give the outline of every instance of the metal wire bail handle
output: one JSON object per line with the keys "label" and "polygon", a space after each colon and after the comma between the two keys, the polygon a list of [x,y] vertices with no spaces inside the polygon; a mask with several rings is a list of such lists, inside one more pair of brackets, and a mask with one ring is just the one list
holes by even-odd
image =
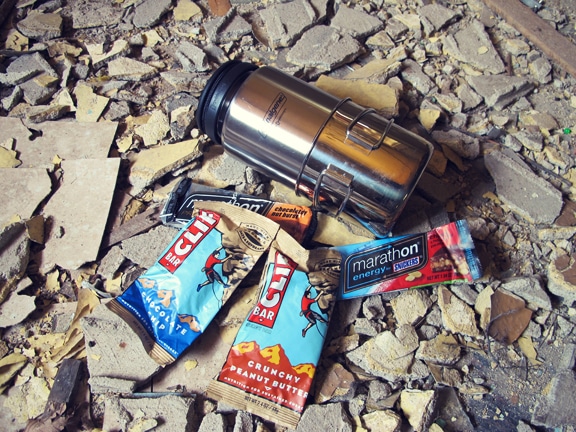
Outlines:
{"label": "metal wire bail handle", "polygon": [[313,204],[314,208],[322,208],[320,196],[323,188],[323,181],[325,180],[332,181],[332,185],[327,184],[325,189],[328,194],[332,191],[338,192],[343,198],[339,207],[335,214],[336,215],[340,214],[344,209],[351,196],[353,176],[332,164],[329,164],[319,175],[313,193]]}
{"label": "metal wire bail handle", "polygon": [[[388,120],[386,127],[376,143],[372,145],[366,141],[360,132],[364,129],[370,129],[369,126],[361,122],[362,118],[370,114],[378,114],[373,108],[368,108],[359,113],[349,124],[346,129],[346,140],[350,140],[357,144],[358,144],[370,151],[378,149],[382,144],[390,129],[394,120],[392,119]],[[358,132],[355,130],[358,129]]]}

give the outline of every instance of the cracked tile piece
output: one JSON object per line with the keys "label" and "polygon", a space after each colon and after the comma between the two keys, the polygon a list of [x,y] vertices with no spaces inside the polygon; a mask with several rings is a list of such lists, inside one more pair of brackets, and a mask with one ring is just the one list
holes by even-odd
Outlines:
{"label": "cracked tile piece", "polygon": [[109,99],[103,96],[96,94],[91,87],[84,85],[80,85],[76,87],[74,92],[77,99],[77,103],[76,120],[82,122],[97,122],[103,112],[108,104]]}
{"label": "cracked tile piece", "polygon": [[469,336],[476,337],[480,335],[476,323],[474,310],[444,287],[440,285],[438,293],[438,302],[442,312],[442,320],[444,325],[449,331]]}
{"label": "cracked tile piece", "polygon": [[48,231],[46,241],[46,248],[42,251],[41,268],[45,272],[57,265],[65,269],[76,269],[87,262],[94,261],[97,257],[104,232],[115,187],[120,163],[120,158],[108,159],[63,160],[61,166],[63,173],[63,182],[57,191],[49,200],[43,211],[44,216],[48,219]]}
{"label": "cracked tile piece", "polygon": [[0,227],[4,226],[14,215],[18,215],[21,219],[25,220],[29,219],[42,200],[50,193],[52,187],[50,179],[45,169],[23,168],[7,169],[0,169],[0,184],[11,186],[0,188],[0,201],[2,205],[0,208]]}

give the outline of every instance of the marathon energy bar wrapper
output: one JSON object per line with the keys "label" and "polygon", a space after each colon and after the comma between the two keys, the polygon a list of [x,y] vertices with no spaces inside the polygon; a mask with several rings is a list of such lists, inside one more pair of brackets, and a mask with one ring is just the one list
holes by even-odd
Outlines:
{"label": "marathon energy bar wrapper", "polygon": [[173,189],[162,211],[161,218],[164,224],[180,228],[188,222],[192,216],[196,204],[206,201],[223,202],[249,210],[267,217],[275,221],[286,231],[300,242],[304,242],[312,236],[316,223],[316,216],[310,207],[291,204],[280,203],[273,201],[227,190],[196,184],[186,177]]}
{"label": "marathon energy bar wrapper", "polygon": [[141,338],[150,356],[160,364],[170,364],[201,334],[235,289],[254,266],[260,256],[268,249],[280,226],[271,220],[243,209],[222,203],[205,202],[200,209],[196,209],[189,223],[184,227],[151,268],[130,285],[123,294],[108,303],[108,307],[128,322]]}
{"label": "marathon energy bar wrapper", "polygon": [[260,284],[259,300],[241,326],[220,374],[209,386],[208,395],[243,410],[248,411],[287,427],[295,428],[303,411],[321,353],[336,296],[336,291],[339,278],[340,256],[334,249],[324,248],[307,251],[281,229],[270,249]]}
{"label": "marathon energy bar wrapper", "polygon": [[363,243],[335,247],[342,255],[342,266],[339,299],[347,299],[372,295],[397,290],[421,287],[444,283],[452,283],[460,281],[471,282],[482,276],[481,266],[466,220],[458,220],[425,233],[380,239]]}

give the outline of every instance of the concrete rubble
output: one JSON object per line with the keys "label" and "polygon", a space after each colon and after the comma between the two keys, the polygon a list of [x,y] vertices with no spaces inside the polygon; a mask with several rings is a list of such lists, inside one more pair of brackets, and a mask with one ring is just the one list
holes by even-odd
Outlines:
{"label": "concrete rubble", "polygon": [[[250,275],[202,335],[176,362],[162,368],[147,354],[138,334],[106,306],[155,262],[177,231],[161,224],[158,215],[170,192],[181,179],[285,202],[310,205],[307,200],[235,159],[200,131],[195,119],[201,92],[217,67],[231,59],[276,67],[340,98],[349,97],[434,143],[434,155],[392,232],[397,235],[426,231],[458,218],[468,220],[485,275],[471,284],[441,285],[337,302],[310,396],[296,431],[573,431],[576,423],[572,401],[575,388],[576,326],[576,79],[537,48],[528,36],[488,8],[484,1],[375,0],[367,1],[294,0],[259,2],[244,0],[15,1],[0,0],[0,176],[3,186],[0,196],[0,417],[7,432],[23,430],[44,411],[56,374],[64,359],[81,359],[85,371],[75,405],[74,426],[79,430],[288,431],[284,427],[206,397],[206,389],[221,368],[239,327],[255,302],[258,275]],[[318,213],[318,226],[307,247],[361,243],[375,236],[345,214]],[[572,42],[576,41],[576,7],[568,0],[547,0],[536,14]]]}

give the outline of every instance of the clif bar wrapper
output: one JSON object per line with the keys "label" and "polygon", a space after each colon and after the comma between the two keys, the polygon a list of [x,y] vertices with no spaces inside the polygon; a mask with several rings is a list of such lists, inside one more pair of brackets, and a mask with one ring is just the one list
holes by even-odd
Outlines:
{"label": "clif bar wrapper", "polygon": [[466,220],[458,220],[425,233],[380,239],[363,243],[335,247],[342,255],[342,266],[339,299],[345,299],[367,296],[391,291],[464,281],[471,282],[483,276],[481,266]]}
{"label": "clif bar wrapper", "polygon": [[214,188],[193,183],[190,179],[185,178],[174,188],[164,206],[161,217],[164,224],[180,228],[189,221],[197,203],[208,201],[224,202],[233,205],[258,213],[275,221],[286,231],[300,242],[304,242],[312,236],[316,223],[316,216],[310,207],[280,203],[273,201],[227,190]]}
{"label": "clif bar wrapper", "polygon": [[253,267],[261,255],[267,250],[280,227],[271,220],[243,209],[222,203],[203,203],[202,209],[196,209],[189,222],[163,252],[154,265],[129,286],[121,295],[107,304],[110,309],[122,317],[140,337],[149,355],[160,364],[168,364],[174,361],[205,329],[236,288]]}
{"label": "clif bar wrapper", "polygon": [[340,256],[334,249],[324,248],[307,251],[281,229],[270,249],[260,284],[260,292],[258,301],[240,328],[220,374],[208,387],[207,395],[243,410],[248,411],[290,428],[295,428],[303,411],[318,363],[336,298],[336,291],[339,278]]}

